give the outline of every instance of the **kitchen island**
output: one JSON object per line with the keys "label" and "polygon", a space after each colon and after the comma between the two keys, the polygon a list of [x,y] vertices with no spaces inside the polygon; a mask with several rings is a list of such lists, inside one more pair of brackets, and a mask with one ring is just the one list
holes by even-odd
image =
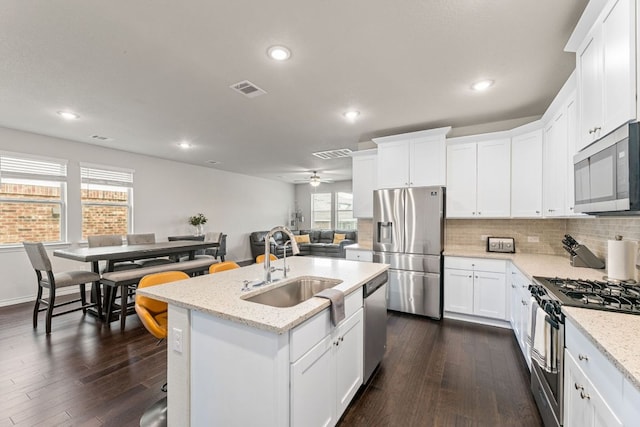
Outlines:
{"label": "kitchen island", "polygon": [[[335,424],[362,383],[363,335],[362,285],[386,270],[388,265],[315,257],[293,257],[286,260],[290,267],[289,278],[272,284],[243,291],[244,281],[262,280],[264,267],[260,264],[139,290],[139,294],[165,301],[169,304],[168,370],[168,385],[169,425],[250,425],[273,426]],[[314,297],[292,307],[282,308],[251,302],[247,298],[282,285],[292,279],[304,276],[329,278],[343,281],[334,288],[345,292],[345,320],[336,326],[331,325],[328,300]],[[276,267],[282,267],[282,260],[271,263]]]}

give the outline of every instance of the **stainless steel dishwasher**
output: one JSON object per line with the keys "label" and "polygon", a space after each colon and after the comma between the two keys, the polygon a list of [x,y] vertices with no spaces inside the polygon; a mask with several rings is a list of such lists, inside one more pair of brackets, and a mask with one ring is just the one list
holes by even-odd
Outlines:
{"label": "stainless steel dishwasher", "polygon": [[372,374],[382,359],[386,349],[387,327],[387,305],[386,300],[388,274],[386,271],[368,282],[363,286],[364,298],[364,383],[368,382]]}

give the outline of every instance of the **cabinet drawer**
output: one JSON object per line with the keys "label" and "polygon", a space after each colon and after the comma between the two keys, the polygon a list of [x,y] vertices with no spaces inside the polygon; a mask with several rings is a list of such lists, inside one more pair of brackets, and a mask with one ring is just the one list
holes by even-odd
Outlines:
{"label": "cabinet drawer", "polygon": [[577,364],[603,396],[606,396],[607,402],[614,410],[615,412],[619,412],[619,407],[622,400],[623,378],[622,374],[606,357],[576,326],[569,318],[566,318],[565,343],[567,349],[573,356]]}
{"label": "cabinet drawer", "polygon": [[487,259],[471,258],[446,256],[445,259],[445,268],[492,272],[501,273],[506,273],[506,260]]}
{"label": "cabinet drawer", "polygon": [[[290,360],[294,362],[325,337],[332,332],[333,328],[330,319],[329,309],[325,309],[311,318],[290,331]],[[363,305],[363,297],[362,288],[360,288],[345,297],[345,319],[347,319],[359,310]]]}
{"label": "cabinet drawer", "polygon": [[360,261],[365,262],[373,262],[373,255],[372,251],[367,251],[351,249],[346,249],[346,254],[345,258],[348,260]]}

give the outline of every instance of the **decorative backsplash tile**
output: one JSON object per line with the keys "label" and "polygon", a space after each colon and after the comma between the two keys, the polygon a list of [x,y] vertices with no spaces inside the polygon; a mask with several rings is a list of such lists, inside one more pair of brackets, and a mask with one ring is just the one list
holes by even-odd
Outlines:
{"label": "decorative backsplash tile", "polygon": [[597,256],[606,260],[608,240],[614,239],[616,235],[621,235],[626,240],[640,241],[640,218],[630,217],[602,217],[598,218],[590,217],[567,220],[567,233],[571,235],[580,243],[585,245]]}
{"label": "decorative backsplash tile", "polygon": [[486,237],[513,237],[515,241],[516,252],[562,255],[566,253],[562,247],[561,241],[566,231],[566,219],[547,219],[543,220],[527,219],[486,219],[480,220],[468,219],[447,219],[445,227],[445,249],[460,248],[482,251],[486,250]]}
{"label": "decorative backsplash tile", "polygon": [[[622,235],[624,239],[640,241],[640,218],[632,217],[600,218],[587,217],[583,218],[559,219],[445,219],[445,249],[460,248],[482,251],[486,250],[486,236],[505,237],[514,237],[517,252],[559,255],[568,255],[562,247],[561,240],[565,234],[570,234],[579,242],[586,245],[598,257],[606,259],[607,253],[607,241],[618,235]],[[358,219],[358,239],[361,244],[372,244],[373,236],[373,219]]]}
{"label": "decorative backsplash tile", "polygon": [[357,222],[358,226],[358,243],[364,246],[372,246],[373,240],[373,220],[369,218],[370,219],[359,218]]}

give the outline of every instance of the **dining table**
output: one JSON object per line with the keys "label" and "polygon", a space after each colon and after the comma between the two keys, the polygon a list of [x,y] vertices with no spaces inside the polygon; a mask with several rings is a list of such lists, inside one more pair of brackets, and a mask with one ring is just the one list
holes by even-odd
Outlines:
{"label": "dining table", "polygon": [[[219,242],[191,240],[176,240],[174,241],[160,242],[145,244],[111,246],[95,247],[76,247],[54,250],[53,255],[59,257],[82,262],[90,262],[92,266],[92,271],[100,274],[99,261],[107,261],[106,273],[113,271],[114,263],[135,260],[187,254],[190,260],[195,259],[196,251],[219,246]],[[96,282],[92,287],[91,300],[97,301],[100,294],[100,282]],[[97,312],[90,310],[91,314],[101,319],[104,317],[101,309]]]}

